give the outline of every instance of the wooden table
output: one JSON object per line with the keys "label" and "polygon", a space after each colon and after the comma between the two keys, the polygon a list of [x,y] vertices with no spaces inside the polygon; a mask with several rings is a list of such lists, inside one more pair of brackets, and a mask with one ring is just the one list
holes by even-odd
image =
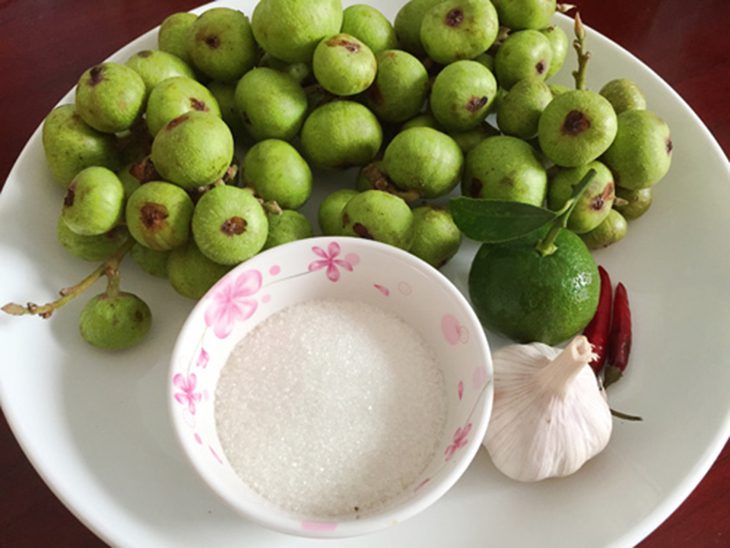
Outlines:
{"label": "wooden table", "polygon": [[[155,26],[169,13],[194,8],[198,0],[101,0],[94,2],[71,0],[48,2],[37,0],[3,0],[0,4],[0,74],[4,83],[0,87],[1,132],[0,137],[0,184],[4,182],[23,145],[57,100],[72,87],[83,70],[103,59],[133,38]],[[726,0],[700,0],[694,3],[683,0],[577,0],[585,22],[628,49],[650,66],[682,95],[711,130],[727,154],[730,149],[730,40],[730,3]],[[51,493],[24,457],[4,420],[0,418],[0,546],[95,546],[101,544]],[[642,543],[642,547],[703,546],[726,546],[730,544],[730,444],[724,450],[711,470],[691,495],[673,515]]]}

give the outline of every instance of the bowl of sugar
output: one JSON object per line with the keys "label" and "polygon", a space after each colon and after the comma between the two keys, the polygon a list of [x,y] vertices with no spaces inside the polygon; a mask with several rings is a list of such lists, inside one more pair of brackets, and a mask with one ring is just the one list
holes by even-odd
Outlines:
{"label": "bowl of sugar", "polygon": [[467,300],[445,276],[421,260],[397,248],[364,239],[323,237],[297,241],[267,250],[233,269],[200,300],[181,329],[172,355],[168,395],[173,424],[184,453],[207,485],[242,515],[266,527],[294,535],[320,538],[353,536],[373,532],[402,522],[433,504],[456,483],[477,453],[487,427],[492,405],[492,364],[486,337]]}

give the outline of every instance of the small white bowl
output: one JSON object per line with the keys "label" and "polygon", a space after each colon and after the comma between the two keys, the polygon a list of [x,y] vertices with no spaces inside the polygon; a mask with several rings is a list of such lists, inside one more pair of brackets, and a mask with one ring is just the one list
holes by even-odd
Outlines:
{"label": "small white bowl", "polygon": [[[184,452],[205,482],[240,513],[266,527],[299,536],[325,538],[353,536],[373,532],[401,522],[430,506],[450,489],[462,475],[478,451],[487,428],[493,399],[491,356],[484,331],[466,299],[446,277],[425,262],[395,247],[356,238],[322,238],[295,241],[264,252],[233,269],[199,301],[184,325],[175,345],[170,368],[168,399],[174,427]],[[340,298],[367,302],[397,315],[420,332],[433,349],[443,373],[447,395],[447,419],[433,459],[414,484],[384,508],[371,514],[346,516],[335,521],[306,515],[297,515],[278,508],[248,487],[237,475],[225,456],[218,439],[214,411],[214,395],[219,376],[235,344],[260,322],[279,310],[300,302],[324,298]]]}

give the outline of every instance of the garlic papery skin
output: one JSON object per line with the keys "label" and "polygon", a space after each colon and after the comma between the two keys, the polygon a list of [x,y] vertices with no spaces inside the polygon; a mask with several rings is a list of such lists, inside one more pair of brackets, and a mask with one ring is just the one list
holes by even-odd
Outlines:
{"label": "garlic papery skin", "polygon": [[587,461],[603,450],[609,441],[612,429],[612,419],[610,409],[593,371],[588,364],[592,356],[592,348],[585,336],[576,336],[563,351],[540,343],[507,346],[494,353],[494,398],[492,412],[484,443],[496,467],[510,478],[528,483],[552,477],[562,477],[574,473]]}

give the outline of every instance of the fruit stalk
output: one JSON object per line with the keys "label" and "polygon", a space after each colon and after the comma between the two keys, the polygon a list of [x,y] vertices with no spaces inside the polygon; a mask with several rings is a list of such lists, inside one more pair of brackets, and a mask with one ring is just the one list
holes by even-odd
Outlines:
{"label": "fruit stalk", "polygon": [[616,288],[613,306],[613,316],[608,344],[608,365],[605,371],[604,386],[607,387],[620,379],[628,364],[632,341],[632,323],[627,291],[623,284],[619,283]]}
{"label": "fruit stalk", "polygon": [[588,62],[591,56],[590,52],[585,50],[585,32],[579,12],[576,12],[574,26],[574,30],[575,38],[573,42],[573,46],[578,56],[578,68],[572,74],[575,80],[575,89],[580,90],[585,89],[586,71]]}
{"label": "fruit stalk", "polygon": [[38,305],[30,302],[25,306],[14,303],[9,303],[3,306],[1,310],[6,313],[14,316],[31,315],[37,315],[45,319],[49,318],[55,311],[80,295],[97,281],[101,276],[106,275],[109,279],[108,290],[114,291],[118,289],[119,277],[118,268],[125,254],[132,248],[134,241],[130,239],[122,245],[103,263],[77,284],[60,290],[60,298],[42,305]]}
{"label": "fruit stalk", "polygon": [[610,276],[602,266],[598,266],[600,278],[600,293],[598,306],[595,315],[583,332],[593,347],[594,357],[589,364],[597,376],[602,369],[606,360],[608,348],[608,342],[611,325],[612,291]]}
{"label": "fruit stalk", "polygon": [[548,232],[545,237],[538,241],[536,248],[539,253],[543,256],[547,256],[552,254],[558,249],[554,242],[561,230],[567,227],[568,220],[576,205],[579,198],[593,178],[596,174],[596,169],[590,169],[577,185],[574,188],[572,196],[566,203],[555,219],[550,225]]}

